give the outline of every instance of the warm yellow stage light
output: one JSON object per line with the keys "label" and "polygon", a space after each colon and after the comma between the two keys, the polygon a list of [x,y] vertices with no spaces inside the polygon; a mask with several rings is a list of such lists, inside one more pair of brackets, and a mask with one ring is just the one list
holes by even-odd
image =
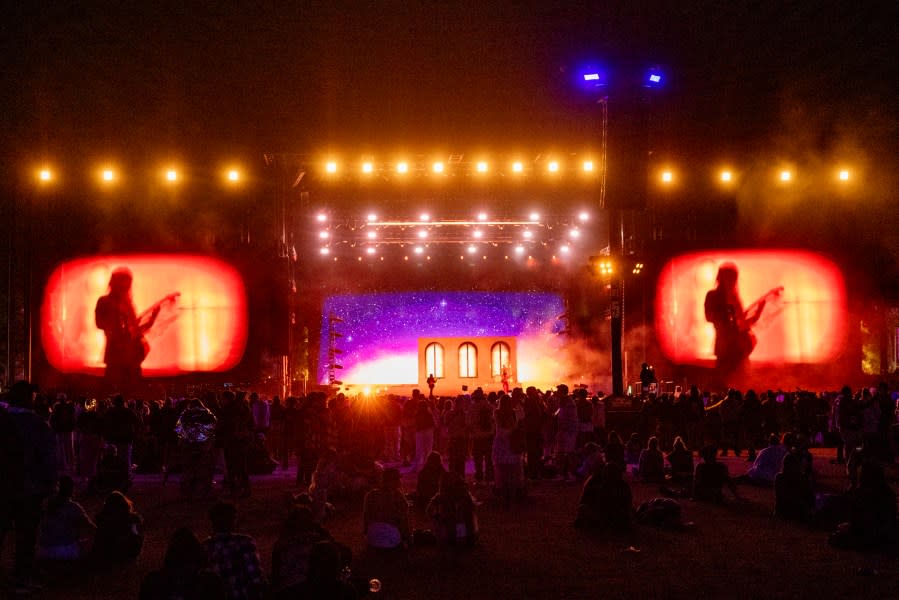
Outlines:
{"label": "warm yellow stage light", "polygon": [[726,183],[728,183],[732,181],[733,176],[731,172],[727,170],[725,170],[720,173],[720,178],[721,182]]}
{"label": "warm yellow stage light", "polygon": [[484,161],[479,161],[476,166],[477,171],[480,173],[486,173],[488,170],[488,163]]}
{"label": "warm yellow stage light", "polygon": [[326,163],[326,172],[328,173],[332,173],[332,174],[337,172],[338,166],[336,162],[334,161],[330,161]]}
{"label": "warm yellow stage light", "polygon": [[850,180],[850,173],[849,171],[844,169],[844,170],[839,171],[838,177],[840,181],[841,181],[845,182]]}
{"label": "warm yellow stage light", "polygon": [[171,169],[166,172],[166,180],[170,182],[174,182],[178,180],[178,174],[176,170]]}
{"label": "warm yellow stage light", "polygon": [[788,170],[783,170],[780,174],[779,178],[781,182],[788,182],[792,180],[792,173]]}
{"label": "warm yellow stage light", "polygon": [[237,169],[233,169],[228,171],[227,176],[228,181],[234,183],[238,182],[240,179],[240,173]]}
{"label": "warm yellow stage light", "polygon": [[670,171],[664,171],[661,175],[661,179],[663,183],[671,183],[673,180],[673,173]]}
{"label": "warm yellow stage light", "polygon": [[439,174],[444,172],[445,167],[443,162],[437,161],[439,162],[434,162],[432,166],[432,169],[434,173]]}
{"label": "warm yellow stage light", "polygon": [[367,174],[373,172],[374,168],[373,164],[370,162],[366,162],[362,164],[362,172]]}
{"label": "warm yellow stage light", "polygon": [[396,171],[401,174],[407,173],[408,171],[408,163],[404,162],[399,162],[396,167]]}
{"label": "warm yellow stage light", "polygon": [[114,181],[116,176],[115,172],[111,169],[104,169],[101,174],[101,177],[104,182],[110,182]]}
{"label": "warm yellow stage light", "polygon": [[520,162],[514,162],[512,165],[512,171],[515,173],[519,173],[523,172],[523,164]]}
{"label": "warm yellow stage light", "polygon": [[594,169],[594,165],[592,161],[588,160],[584,161],[582,167],[584,172],[592,172]]}
{"label": "warm yellow stage light", "polygon": [[559,163],[556,161],[552,161],[548,163],[547,167],[549,172],[553,172],[554,173],[559,171]]}
{"label": "warm yellow stage light", "polygon": [[38,178],[41,182],[46,183],[52,181],[53,177],[53,173],[49,169],[45,168],[38,171]]}

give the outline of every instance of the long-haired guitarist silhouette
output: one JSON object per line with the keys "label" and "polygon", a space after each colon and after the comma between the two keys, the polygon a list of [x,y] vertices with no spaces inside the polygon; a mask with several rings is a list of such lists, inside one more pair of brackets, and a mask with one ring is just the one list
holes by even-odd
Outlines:
{"label": "long-haired guitarist silhouette", "polygon": [[714,325],[716,335],[714,347],[714,353],[716,357],[716,367],[723,372],[733,371],[741,367],[748,359],[756,345],[757,339],[752,329],[761,316],[768,298],[782,294],[783,287],[777,287],[768,292],[744,310],[737,286],[739,271],[733,262],[724,262],[719,267],[715,288],[707,293],[704,301],[705,318]]}
{"label": "long-haired guitarist silhouette", "polygon": [[139,382],[142,376],[141,364],[146,357],[150,349],[145,335],[155,322],[164,303],[174,301],[178,294],[170,294],[139,315],[136,313],[132,296],[133,275],[127,267],[119,267],[112,272],[109,284],[108,293],[98,299],[95,309],[95,319],[97,327],[105,332],[106,342],[104,353],[105,376],[108,383],[119,390],[127,389]]}

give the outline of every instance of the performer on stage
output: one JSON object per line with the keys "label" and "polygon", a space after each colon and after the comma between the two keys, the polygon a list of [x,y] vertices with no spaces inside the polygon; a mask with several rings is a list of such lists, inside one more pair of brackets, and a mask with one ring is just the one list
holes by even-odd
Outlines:
{"label": "performer on stage", "polygon": [[714,348],[717,369],[722,372],[732,372],[743,366],[756,346],[756,340],[751,328],[759,319],[765,306],[765,296],[745,311],[737,288],[738,270],[733,262],[725,262],[720,265],[716,280],[716,288],[707,292],[704,304],[705,318],[714,325],[716,334]]}
{"label": "performer on stage", "polygon": [[139,382],[142,376],[141,365],[149,350],[144,334],[152,327],[161,310],[161,303],[157,303],[147,314],[138,317],[132,300],[132,272],[127,268],[121,267],[114,270],[110,278],[108,293],[98,299],[95,310],[95,319],[97,327],[105,332],[106,342],[104,354],[104,362],[106,366],[105,376],[108,383],[117,389],[128,388]]}

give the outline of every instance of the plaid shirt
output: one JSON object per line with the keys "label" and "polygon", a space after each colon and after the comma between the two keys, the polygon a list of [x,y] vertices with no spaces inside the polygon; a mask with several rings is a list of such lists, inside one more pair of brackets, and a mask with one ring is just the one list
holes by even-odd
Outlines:
{"label": "plaid shirt", "polygon": [[220,576],[227,590],[229,600],[256,600],[264,597],[266,586],[265,578],[260,565],[260,560],[255,541],[249,536],[232,533],[218,533],[204,541],[211,569]]}

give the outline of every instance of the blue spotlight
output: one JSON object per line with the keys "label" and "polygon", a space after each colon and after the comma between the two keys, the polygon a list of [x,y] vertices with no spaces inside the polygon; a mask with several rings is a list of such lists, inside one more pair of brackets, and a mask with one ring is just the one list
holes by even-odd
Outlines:
{"label": "blue spotlight", "polygon": [[644,81],[644,87],[653,88],[657,88],[662,86],[663,78],[661,70],[657,67],[652,67],[654,68],[650,68],[646,74]]}
{"label": "blue spotlight", "polygon": [[577,70],[578,76],[578,82],[581,87],[586,90],[593,90],[606,87],[609,83],[609,77],[606,70],[596,65],[583,65]]}

